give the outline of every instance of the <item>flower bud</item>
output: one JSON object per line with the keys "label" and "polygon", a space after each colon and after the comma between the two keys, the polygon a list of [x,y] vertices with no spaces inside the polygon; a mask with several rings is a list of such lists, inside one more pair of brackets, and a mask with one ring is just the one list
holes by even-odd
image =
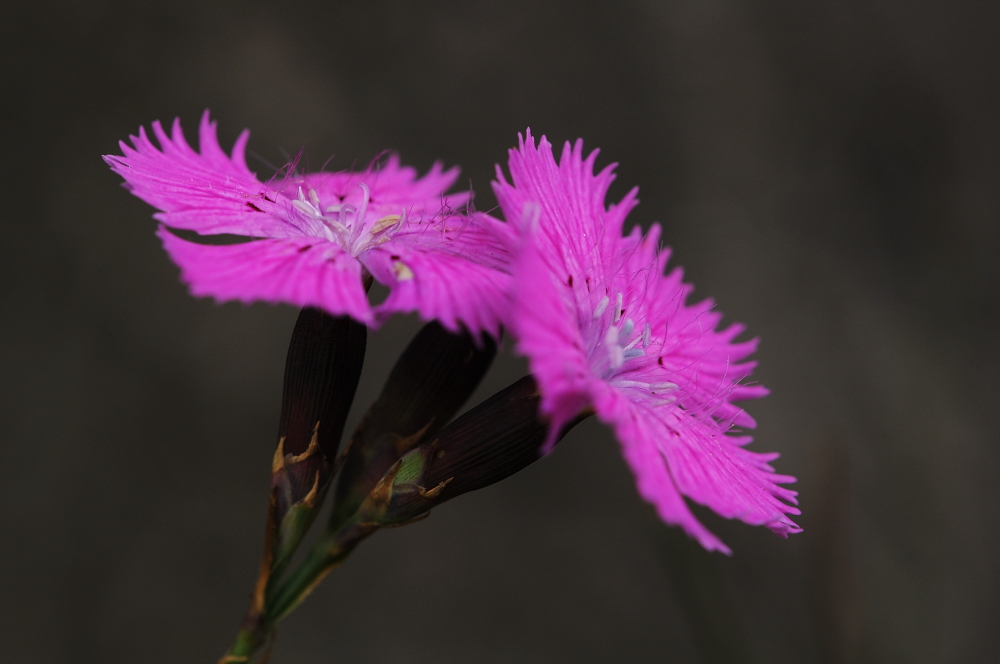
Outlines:
{"label": "flower bud", "polygon": [[435,321],[423,327],[411,342],[394,367],[379,397],[369,409],[352,438],[337,484],[333,522],[350,516],[373,490],[379,481],[400,457],[435,435],[451,418],[476,388],[496,354],[496,343],[487,335],[475,340],[468,332],[451,333]]}
{"label": "flower bud", "polygon": [[273,564],[278,566],[294,551],[312,520],[332,477],[339,443],[360,377],[365,352],[367,331],[365,326],[347,317],[334,317],[318,309],[307,307],[301,311],[292,334],[286,361],[282,407],[279,429],[279,440],[272,465],[272,494],[268,541],[278,539]]}
{"label": "flower bud", "polygon": [[[540,397],[533,377],[526,376],[469,411],[447,426],[432,440],[415,448],[404,456],[384,475],[361,508],[363,518],[385,525],[403,524],[421,517],[433,507],[456,496],[490,485],[519,471],[541,457],[540,449],[548,430],[548,424],[537,416]],[[567,424],[559,433],[558,438],[563,437],[570,429],[590,414],[586,413]]]}

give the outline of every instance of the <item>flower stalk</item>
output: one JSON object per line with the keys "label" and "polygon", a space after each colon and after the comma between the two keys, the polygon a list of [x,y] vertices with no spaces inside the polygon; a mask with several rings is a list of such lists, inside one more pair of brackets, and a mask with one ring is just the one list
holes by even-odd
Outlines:
{"label": "flower stalk", "polygon": [[[313,548],[306,560],[268,599],[268,619],[275,622],[287,615],[315,586],[330,571],[340,564],[359,543],[381,528],[405,525],[428,516],[431,509],[461,494],[488,486],[517,472],[540,458],[539,450],[548,430],[547,424],[538,418],[539,393],[533,378],[528,375],[478,405],[447,426],[432,440],[416,447],[393,464],[350,518],[337,526],[336,519]],[[574,426],[591,414],[586,412],[565,426],[558,435],[560,439]]]}
{"label": "flower stalk", "polygon": [[365,326],[347,317],[334,317],[318,309],[308,307],[301,310],[291,337],[286,363],[278,442],[272,461],[268,511],[265,528],[265,544],[258,577],[236,643],[221,662],[250,661],[237,659],[257,650],[266,640],[271,624],[267,617],[266,598],[269,586],[282,575],[317,514],[337,469],[337,453],[344,426],[360,377],[368,334]]}
{"label": "flower stalk", "polygon": [[[338,519],[336,514],[302,563],[266,592],[265,607],[258,625],[246,626],[228,656],[239,653],[237,646],[259,648],[278,622],[299,605],[327,574],[341,564],[362,541],[380,529],[408,524],[426,517],[433,508],[454,497],[495,483],[517,472],[540,458],[540,447],[548,432],[548,424],[538,417],[539,392],[533,378],[528,375],[467,412],[445,427],[432,439],[415,447],[393,463],[353,513],[347,519]],[[558,436],[560,440],[573,426],[590,415],[588,410],[563,427]]]}

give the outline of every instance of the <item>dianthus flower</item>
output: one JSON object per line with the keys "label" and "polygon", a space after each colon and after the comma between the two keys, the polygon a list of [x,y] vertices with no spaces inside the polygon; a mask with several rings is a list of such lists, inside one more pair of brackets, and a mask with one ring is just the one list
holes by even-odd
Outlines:
{"label": "dianthus flower", "polygon": [[594,176],[595,151],[584,159],[581,142],[566,144],[558,165],[544,136],[537,147],[529,132],[509,158],[510,184],[499,167],[494,189],[505,217],[519,237],[513,266],[515,283],[509,322],[520,352],[526,355],[542,394],[541,411],[550,421],[549,448],[562,426],[589,408],[615,431],[642,497],[654,505],[663,521],[680,526],[708,550],[731,551],[693,516],[684,496],[724,516],[767,527],[781,536],[801,531],[786,515],[797,514],[795,492],[778,485],[795,480],[775,473],[769,462],[779,455],[754,453],[744,447],[752,438],[736,434],[732,427],[754,428],[756,422],[733,402],[767,395],[765,387],[742,383],[757,363],[744,360],[756,350],[757,340],[735,341],[745,327],[736,323],[719,330],[721,316],[710,301],[687,304],[691,286],[683,283],[679,267],[664,275],[669,252],[658,250],[659,226],[655,226],[643,237],[639,228],[622,237],[624,218],[638,201],[635,188],[617,204],[605,208],[604,199],[613,177],[613,164]]}
{"label": "dianthus flower", "polygon": [[[236,244],[205,245],[183,239],[161,226],[157,233],[194,295],[226,300],[280,302],[321,308],[333,315],[346,315],[371,326],[395,311],[417,311],[425,320],[437,319],[448,329],[498,333],[498,319],[509,284],[504,250],[478,222],[479,215],[458,210],[470,199],[467,193],[444,195],[459,175],[456,168],[445,170],[437,163],[422,178],[392,155],[385,163],[357,172],[288,173],[264,183],[248,169],[244,154],[250,132],[241,132],[229,156],[219,146],[215,126],[206,110],[199,128],[199,152],[189,146],[176,119],[169,136],[158,121],[152,125],[159,149],[141,127],[131,146],[121,141],[122,156],[111,155],[103,157],[134,194],[161,211],[153,216],[167,227],[209,235],[236,235],[252,240]],[[369,304],[363,280],[367,273],[391,290],[386,300],[374,307]]]}

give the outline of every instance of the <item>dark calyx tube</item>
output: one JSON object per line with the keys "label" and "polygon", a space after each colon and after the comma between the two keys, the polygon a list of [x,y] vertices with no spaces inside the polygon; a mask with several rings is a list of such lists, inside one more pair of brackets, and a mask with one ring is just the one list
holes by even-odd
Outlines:
{"label": "dark calyx tube", "polygon": [[400,457],[429,439],[445,426],[476,388],[495,357],[497,343],[485,334],[477,340],[467,332],[452,333],[434,321],[423,327],[406,349],[394,367],[380,395],[370,408],[352,437],[336,488],[333,524],[349,518],[367,497],[382,477]]}

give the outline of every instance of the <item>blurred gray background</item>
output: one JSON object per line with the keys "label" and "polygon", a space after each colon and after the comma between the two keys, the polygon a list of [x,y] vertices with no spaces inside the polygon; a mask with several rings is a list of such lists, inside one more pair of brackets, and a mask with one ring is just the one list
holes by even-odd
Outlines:
{"label": "blurred gray background", "polygon": [[[189,297],[153,234],[152,209],[126,193],[100,158],[141,124],[181,116],[192,135],[202,109],[212,108],[225,145],[250,126],[252,165],[262,177],[304,145],[313,167],[347,168],[391,147],[423,171],[436,159],[462,165],[482,210],[493,207],[492,170],[526,126],[558,143],[579,137],[620,165],[612,198],[640,186],[636,223],[659,221],[696,291],[762,339],[758,377],[774,394],[749,408],[760,423],[755,450],[782,452],[778,470],[798,476],[805,532],[790,539],[697,512],[736,552],[732,558],[706,554],[660,523],[636,494],[613,437],[594,421],[576,429],[551,456],[501,484],[446,504],[423,523],[375,535],[282,625],[273,662],[1000,662],[996,424],[1000,274],[1000,45],[996,4],[983,2],[354,2],[275,3],[177,0],[162,4],[91,2],[5,2],[0,9],[0,165],[4,190],[0,249],[0,638],[4,662],[214,662],[232,640],[256,574],[286,345],[297,312],[288,306],[218,304]],[[354,418],[376,391],[417,321],[399,317],[373,336]],[[507,353],[489,376],[478,399],[520,377],[525,365]]]}

